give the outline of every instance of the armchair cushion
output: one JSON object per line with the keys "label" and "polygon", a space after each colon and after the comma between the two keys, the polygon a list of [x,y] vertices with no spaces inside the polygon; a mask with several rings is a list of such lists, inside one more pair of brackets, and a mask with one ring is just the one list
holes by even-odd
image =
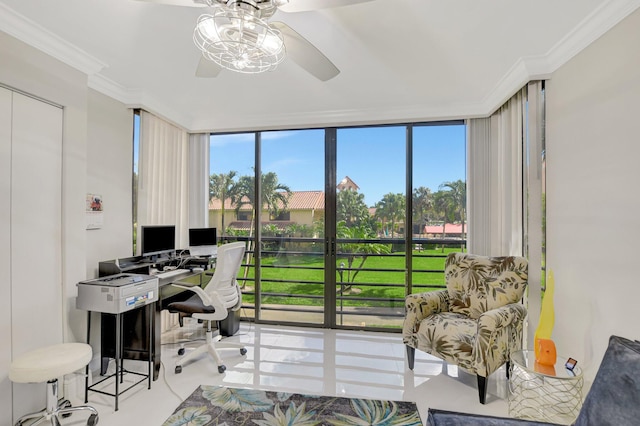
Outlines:
{"label": "armchair cushion", "polygon": [[463,315],[450,312],[444,312],[437,315],[432,315],[426,318],[421,324],[420,330],[418,332],[418,349],[428,353],[437,353],[445,360],[469,371],[475,371],[473,351],[477,329],[477,322]]}
{"label": "armchair cushion", "polygon": [[522,299],[528,276],[527,262],[524,258],[512,256],[498,257],[488,257],[462,253],[453,253],[447,257],[445,268],[445,276],[451,312],[462,314],[475,319],[479,318],[482,313],[510,303],[515,303]]}

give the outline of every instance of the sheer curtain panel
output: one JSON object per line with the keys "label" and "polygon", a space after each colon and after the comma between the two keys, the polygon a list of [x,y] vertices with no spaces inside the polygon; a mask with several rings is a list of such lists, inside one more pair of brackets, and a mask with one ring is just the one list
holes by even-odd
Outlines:
{"label": "sheer curtain panel", "polygon": [[145,111],[141,111],[139,160],[138,205],[138,227],[146,225],[176,225],[176,248],[186,247],[188,243],[188,168],[188,133],[181,129]]}
{"label": "sheer curtain panel", "polygon": [[513,255],[523,256],[523,234],[524,230],[523,215],[523,168],[524,114],[526,102],[526,87],[517,93],[489,118],[468,120],[468,180],[469,184],[468,197],[469,226],[468,247],[470,253],[492,256]]}
{"label": "sheer curtain panel", "polygon": [[202,227],[208,227],[209,191],[209,146],[210,148],[209,134],[204,133],[202,134],[189,134],[189,227],[197,228]]}
{"label": "sheer curtain panel", "polygon": [[[187,132],[145,111],[141,111],[140,118],[140,132],[138,198],[138,236],[140,227],[146,225],[176,225],[176,248],[184,248],[188,245],[189,208],[188,185],[189,155],[188,136]],[[178,318],[164,309],[161,314],[161,332],[167,331],[178,324]]]}

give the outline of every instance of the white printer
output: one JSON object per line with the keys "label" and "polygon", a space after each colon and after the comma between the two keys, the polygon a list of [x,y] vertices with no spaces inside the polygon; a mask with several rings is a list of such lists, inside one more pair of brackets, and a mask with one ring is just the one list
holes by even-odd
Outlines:
{"label": "white printer", "polygon": [[150,275],[123,273],[80,282],[78,284],[78,295],[76,299],[76,307],[83,310],[115,314],[121,313],[158,301],[158,278]]}

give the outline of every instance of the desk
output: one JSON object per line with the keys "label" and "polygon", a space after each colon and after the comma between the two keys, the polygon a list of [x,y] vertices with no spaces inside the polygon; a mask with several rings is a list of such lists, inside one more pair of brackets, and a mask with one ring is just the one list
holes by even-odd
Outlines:
{"label": "desk", "polygon": [[[187,280],[199,280],[200,285],[206,284],[210,278],[211,271],[203,272],[188,272],[168,278],[159,278],[159,297],[157,303],[131,311],[122,314],[122,322],[123,342],[122,355],[123,359],[146,361],[150,360],[149,352],[145,344],[150,339],[153,343],[153,377],[154,382],[159,377],[161,356],[161,312],[170,302],[186,300],[194,293],[171,286],[172,283]],[[99,262],[99,277],[125,272],[129,273],[149,274],[155,264],[148,262],[141,256]],[[116,349],[116,337],[114,333],[116,317],[109,314],[101,314],[101,375],[106,374],[110,359],[115,359]],[[166,262],[180,262],[182,258],[176,258]],[[150,327],[148,318],[153,318],[153,327]],[[200,268],[203,260],[199,259],[198,266]]]}
{"label": "desk", "polygon": [[567,370],[564,364],[567,359],[560,356],[557,357],[556,365],[552,367],[536,366],[534,351],[522,350],[511,354],[511,368],[509,384],[509,414],[513,417],[530,420],[534,420],[567,425],[572,423],[577,417],[582,405],[583,376],[580,367],[576,366],[573,371]]}

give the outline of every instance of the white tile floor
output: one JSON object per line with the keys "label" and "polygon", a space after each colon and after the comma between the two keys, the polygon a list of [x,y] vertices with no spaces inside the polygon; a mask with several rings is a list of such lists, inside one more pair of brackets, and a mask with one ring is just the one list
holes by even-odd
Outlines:
{"label": "white tile floor", "polygon": [[[507,384],[503,367],[489,378],[489,393],[486,406],[478,402],[475,377],[426,354],[416,351],[416,364],[413,372],[406,367],[405,350],[400,334],[263,325],[242,323],[239,333],[229,339],[245,343],[249,353],[243,357],[236,351],[226,351],[222,353],[228,371],[219,375],[216,366],[208,354],[184,366],[182,374],[174,374],[179,339],[204,338],[202,326],[191,320],[183,328],[163,334],[162,367],[158,380],[153,382],[150,390],[142,383],[121,395],[118,412],[114,410],[113,398],[93,392],[89,393],[89,403],[100,412],[100,426],[161,425],[171,415],[175,408],[201,384],[307,393],[322,395],[410,401],[416,402],[423,420],[429,407],[492,415],[507,416]],[[143,368],[147,364],[124,361],[127,369]]]}

